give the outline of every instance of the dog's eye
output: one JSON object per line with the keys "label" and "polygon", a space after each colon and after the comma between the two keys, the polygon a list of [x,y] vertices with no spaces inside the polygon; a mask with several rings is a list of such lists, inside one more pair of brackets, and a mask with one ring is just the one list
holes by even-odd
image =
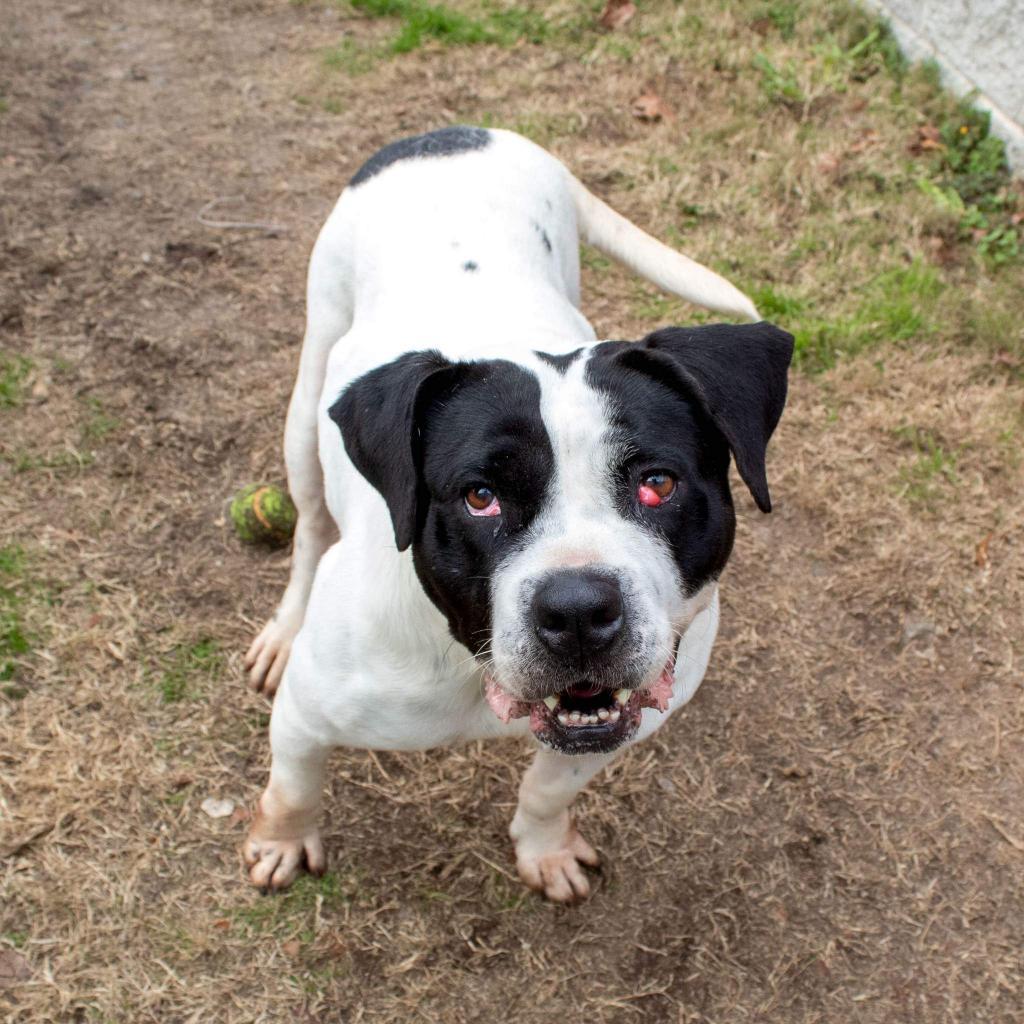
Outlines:
{"label": "dog's eye", "polygon": [[672,474],[662,471],[646,474],[642,479],[638,488],[637,495],[641,504],[650,507],[657,507],[672,497],[677,487],[677,480]]}
{"label": "dog's eye", "polygon": [[496,516],[501,514],[501,508],[497,497],[491,489],[485,486],[470,488],[465,495],[466,508],[472,516]]}

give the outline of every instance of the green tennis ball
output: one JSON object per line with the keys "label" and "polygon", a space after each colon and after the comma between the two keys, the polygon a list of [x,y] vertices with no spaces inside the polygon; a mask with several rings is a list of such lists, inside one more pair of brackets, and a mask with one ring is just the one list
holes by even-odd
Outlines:
{"label": "green tennis ball", "polygon": [[270,484],[251,484],[239,491],[231,501],[230,514],[237,535],[245,543],[255,544],[260,543],[275,547],[282,546],[290,540],[294,532],[297,516],[295,506],[286,492]]}

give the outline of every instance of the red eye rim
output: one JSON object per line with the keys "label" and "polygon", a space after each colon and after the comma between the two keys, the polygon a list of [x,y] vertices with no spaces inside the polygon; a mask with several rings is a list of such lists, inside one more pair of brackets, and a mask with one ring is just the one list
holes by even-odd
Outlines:
{"label": "red eye rim", "polygon": [[470,515],[480,517],[493,517],[501,514],[501,507],[498,498],[490,488],[481,485],[468,489],[464,496],[465,505]]}
{"label": "red eye rim", "polygon": [[658,471],[645,473],[641,478],[637,491],[637,498],[642,505],[649,507],[657,507],[672,499],[678,487],[678,480],[674,475],[666,471],[660,470]]}

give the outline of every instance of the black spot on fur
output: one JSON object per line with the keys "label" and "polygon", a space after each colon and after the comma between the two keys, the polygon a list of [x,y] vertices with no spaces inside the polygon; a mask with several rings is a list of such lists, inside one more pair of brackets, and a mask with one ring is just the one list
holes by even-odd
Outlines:
{"label": "black spot on fur", "polygon": [[555,355],[538,351],[534,353],[544,362],[555,368],[559,373],[564,375],[572,364],[579,356],[582,351],[581,347],[572,352],[559,355]]}
{"label": "black spot on fur", "polygon": [[541,242],[547,252],[550,254],[553,250],[552,244],[546,230],[537,222],[533,220],[533,226],[540,237]]}
{"label": "black spot on fur", "polygon": [[392,164],[409,159],[446,156],[483,149],[489,145],[492,137],[489,131],[481,128],[459,125],[446,127],[420,135],[398,140],[384,147],[366,161],[349,182],[349,187],[355,187],[375,176]]}
{"label": "black spot on fur", "polygon": [[463,270],[467,272],[474,272],[479,269],[479,265],[475,261],[469,260],[471,261],[466,261],[463,265]]}

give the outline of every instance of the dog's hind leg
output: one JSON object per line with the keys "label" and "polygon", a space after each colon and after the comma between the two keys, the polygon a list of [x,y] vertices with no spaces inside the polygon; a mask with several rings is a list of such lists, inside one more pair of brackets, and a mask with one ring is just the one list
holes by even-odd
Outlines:
{"label": "dog's hind leg", "polygon": [[617,753],[578,755],[564,755],[542,747],[522,779],[517,809],[509,830],[515,844],[517,869],[522,880],[530,887],[543,893],[549,899],[560,902],[570,902],[588,897],[590,885],[583,866],[595,867],[600,863],[597,853],[578,832],[568,809],[577,795],[598,772],[614,759]]}
{"label": "dog's hind leg", "polygon": [[351,326],[353,311],[348,257],[342,220],[343,203],[339,203],[323,228],[311,256],[307,285],[307,323],[298,373],[287,415],[284,448],[289,490],[298,514],[294,538],[289,582],[277,610],[252,643],[244,659],[251,688],[272,697],[280,683],[294,639],[302,623],[316,568],[325,550],[337,536],[337,530],[325,504],[323,477],[318,454],[317,411],[330,351]]}

